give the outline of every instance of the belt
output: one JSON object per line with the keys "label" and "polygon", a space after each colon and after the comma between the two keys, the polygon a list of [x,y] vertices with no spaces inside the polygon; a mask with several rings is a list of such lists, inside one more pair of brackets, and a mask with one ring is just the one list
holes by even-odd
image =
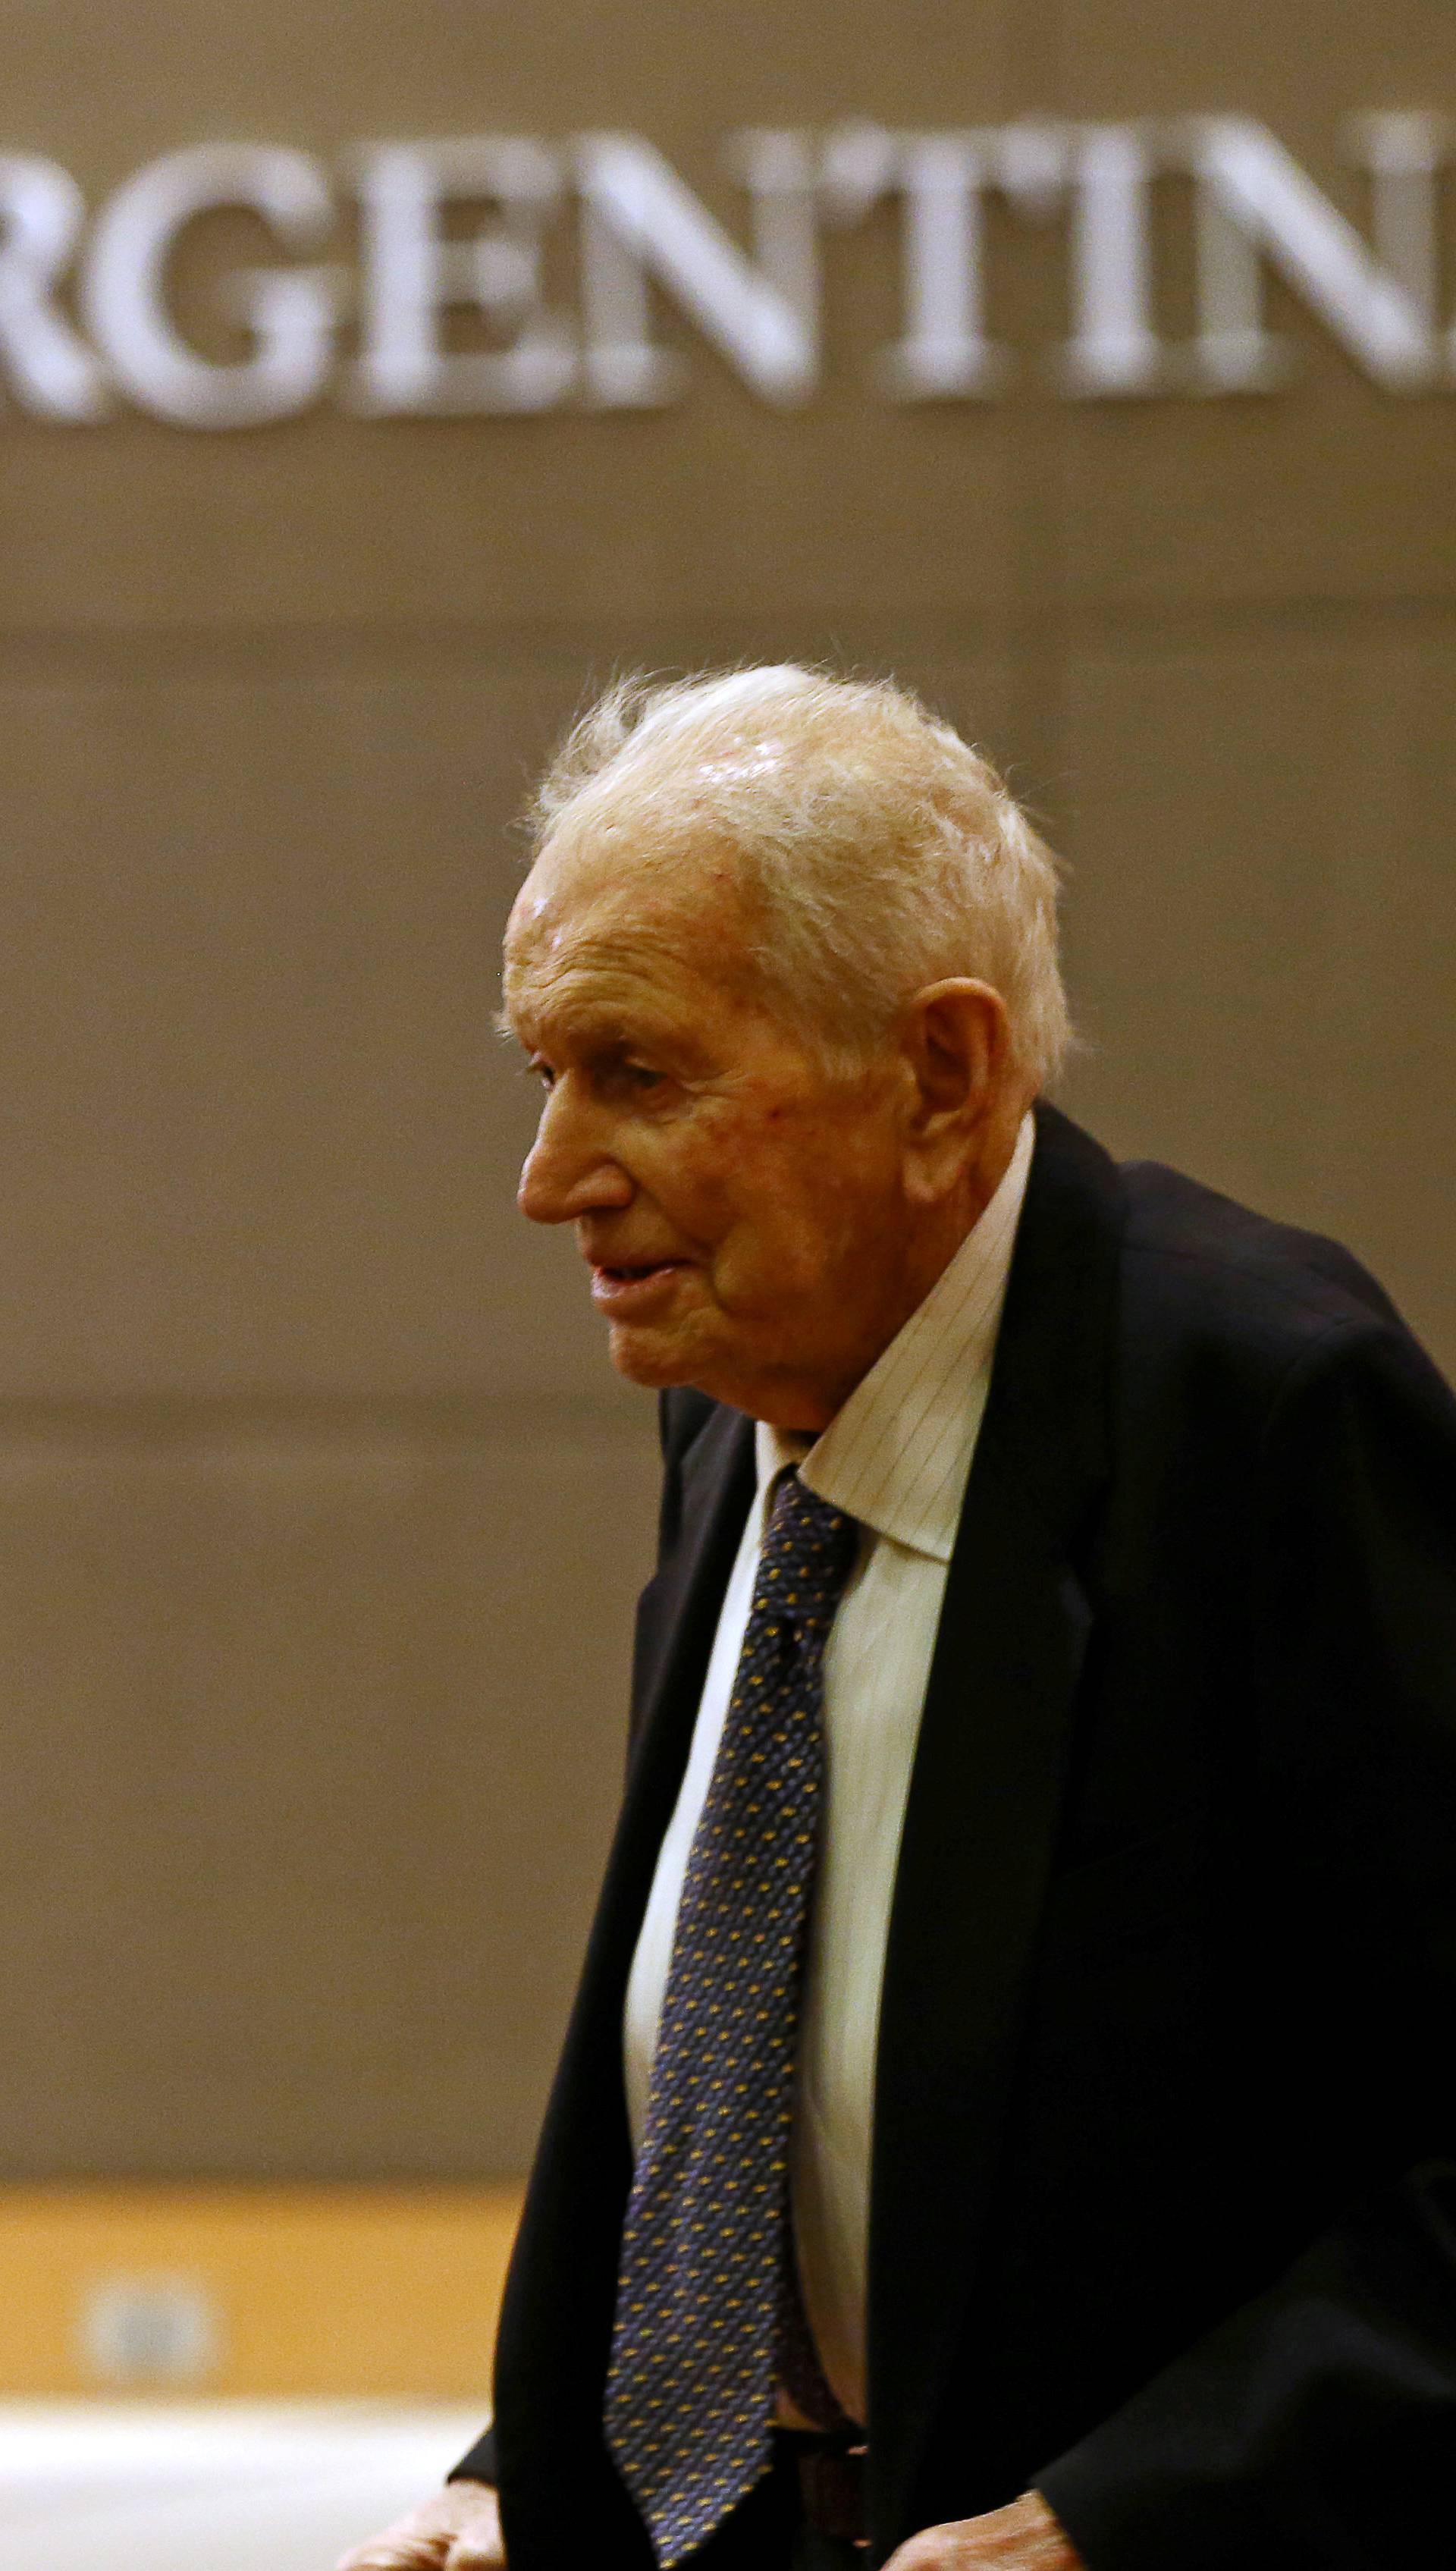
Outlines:
{"label": "belt", "polygon": [[864,2497],[864,2464],[868,2448],[861,2442],[851,2443],[844,2437],[781,2429],[775,2433],[779,2452],[796,2473],[802,2521],[815,2534],[864,2547],[867,2543]]}

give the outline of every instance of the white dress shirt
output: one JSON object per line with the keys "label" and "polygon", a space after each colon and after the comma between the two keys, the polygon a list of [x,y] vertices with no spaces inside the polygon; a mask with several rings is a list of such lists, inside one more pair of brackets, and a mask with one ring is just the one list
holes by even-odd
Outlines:
{"label": "white dress shirt", "polygon": [[625,2017],[625,2080],[634,2145],[640,2140],[684,1874],[718,1751],[750,1606],[769,1490],[779,1472],[797,1462],[805,1486],[861,1524],[860,1546],[826,1646],[822,1679],[826,1759],[822,1841],[811,1911],[800,2019],[792,2172],[793,2213],[805,2307],[827,2380],[850,2417],[864,2421],[867,2236],[874,2065],[886,1936],[904,1808],[946,1577],[987,1393],[999,1321],[1035,1137],[1028,1115],[1002,1183],[940,1280],[815,1441],[756,1426],[757,1489],[724,1601],[682,1789],[662,1846],[629,1981]]}

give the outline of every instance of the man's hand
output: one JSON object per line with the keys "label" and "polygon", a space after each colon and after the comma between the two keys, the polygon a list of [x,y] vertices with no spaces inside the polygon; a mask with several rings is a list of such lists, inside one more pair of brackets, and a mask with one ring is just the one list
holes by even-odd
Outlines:
{"label": "man's hand", "polygon": [[452,2483],[407,2515],[340,2559],[335,2571],[504,2571],[505,2559],[496,2491],[483,2483],[463,2479]]}
{"label": "man's hand", "polygon": [[885,2571],[1087,2571],[1084,2563],[1040,2493],[1031,2490],[1010,2505],[980,2516],[923,2530],[897,2549]]}

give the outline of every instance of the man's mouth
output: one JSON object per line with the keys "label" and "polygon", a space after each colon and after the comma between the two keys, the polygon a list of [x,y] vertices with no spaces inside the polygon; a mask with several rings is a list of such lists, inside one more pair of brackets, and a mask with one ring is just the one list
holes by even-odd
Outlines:
{"label": "man's mouth", "polygon": [[674,1258],[656,1261],[624,1262],[593,1262],[592,1267],[592,1298],[598,1309],[620,1311],[649,1303],[655,1294],[692,1264],[686,1260]]}

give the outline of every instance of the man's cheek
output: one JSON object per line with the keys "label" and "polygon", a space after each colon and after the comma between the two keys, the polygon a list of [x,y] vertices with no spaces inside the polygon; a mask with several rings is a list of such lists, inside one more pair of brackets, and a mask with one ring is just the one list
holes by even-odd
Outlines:
{"label": "man's cheek", "polygon": [[792,1252],[754,1228],[735,1228],[717,1248],[704,1269],[704,1290],[725,1320],[743,1326],[772,1325],[782,1317],[791,1299],[797,1283]]}

